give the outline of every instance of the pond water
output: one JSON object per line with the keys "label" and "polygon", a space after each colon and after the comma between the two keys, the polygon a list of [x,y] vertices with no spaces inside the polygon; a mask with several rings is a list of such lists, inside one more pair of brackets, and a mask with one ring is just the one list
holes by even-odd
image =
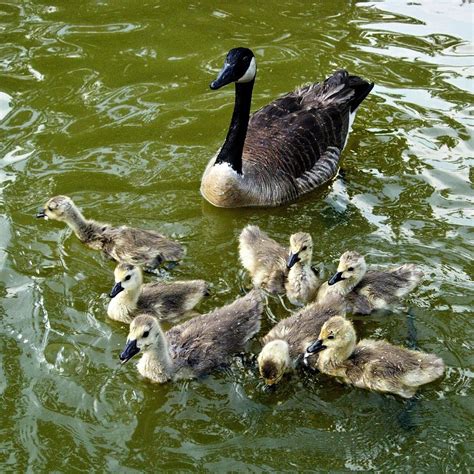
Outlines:
{"label": "pond water", "polygon": [[[357,2],[337,0],[330,1],[216,2],[57,1],[0,1],[0,389],[2,409],[0,428],[0,464],[2,471],[140,471],[167,470],[245,471],[402,470],[463,472],[472,467],[473,375],[473,265],[472,261],[473,171],[472,101],[473,91],[472,4],[463,0]],[[286,378],[276,390],[264,390],[254,363],[259,346],[257,339],[245,357],[236,357],[229,369],[202,379],[163,385],[151,384],[139,376],[132,362],[120,368],[117,359],[126,338],[127,326],[107,320],[105,310],[113,280],[113,263],[85,247],[61,224],[34,220],[36,209],[55,194],[70,194],[88,217],[160,230],[181,240],[188,249],[185,261],[169,273],[168,278],[207,278],[214,294],[199,309],[204,312],[234,299],[249,283],[237,259],[237,236],[244,225],[255,222],[283,243],[295,230],[311,231],[316,243],[314,256],[327,276],[335,269],[337,258],[346,248],[360,251],[372,265],[387,266],[413,261],[425,271],[426,279],[397,312],[355,319],[361,337],[385,338],[399,345],[414,341],[419,348],[441,355],[448,366],[445,378],[422,389],[414,402],[344,386],[327,377],[298,373]],[[225,137],[233,105],[233,88],[208,90],[229,48],[246,44],[256,53],[259,68],[252,110],[305,82],[319,81],[341,66],[377,84],[360,110],[343,157],[341,174],[333,183],[295,203],[275,209],[216,210],[198,194],[202,171]],[[288,314],[276,298],[266,310],[261,334]]]}

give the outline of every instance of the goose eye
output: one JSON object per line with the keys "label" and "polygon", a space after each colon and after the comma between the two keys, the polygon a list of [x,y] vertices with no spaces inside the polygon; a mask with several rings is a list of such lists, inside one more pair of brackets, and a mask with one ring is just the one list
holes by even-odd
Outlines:
{"label": "goose eye", "polygon": [[353,267],[349,267],[347,270],[347,271],[351,272],[355,269]]}
{"label": "goose eye", "polygon": [[149,331],[145,331],[143,334],[143,338],[144,338],[148,337],[149,333]]}
{"label": "goose eye", "polygon": [[303,246],[301,249],[301,251],[303,251],[307,250],[307,246]]}
{"label": "goose eye", "polygon": [[129,281],[131,279],[131,275],[127,275],[124,280],[127,281]]}
{"label": "goose eye", "polygon": [[333,339],[336,337],[334,335],[330,335],[326,338],[329,339]]}

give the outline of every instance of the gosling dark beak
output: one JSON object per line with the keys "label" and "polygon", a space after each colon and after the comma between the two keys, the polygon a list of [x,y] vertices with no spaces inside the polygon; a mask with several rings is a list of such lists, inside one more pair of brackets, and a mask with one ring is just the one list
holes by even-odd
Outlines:
{"label": "gosling dark beak", "polygon": [[328,285],[333,285],[338,282],[344,279],[342,276],[343,273],[341,272],[337,272],[336,274],[331,277],[328,281]]}
{"label": "gosling dark beak", "polygon": [[219,73],[217,78],[210,85],[211,90],[216,90],[232,82],[236,79],[233,77],[233,73],[234,67],[226,62],[223,67]]}
{"label": "gosling dark beak", "polygon": [[45,209],[41,209],[37,212],[36,217],[37,218],[45,218],[47,217],[45,211]]}
{"label": "gosling dark beak", "polygon": [[137,346],[137,344],[136,340],[130,340],[132,341],[128,341],[123,351],[120,355],[120,360],[122,364],[124,364],[134,356],[140,352],[140,350]]}
{"label": "gosling dark beak", "polygon": [[321,351],[327,347],[323,345],[323,341],[322,339],[318,339],[307,347],[306,349],[306,353],[311,354],[313,354]]}
{"label": "gosling dark beak", "polygon": [[319,339],[318,340],[309,345],[306,349],[304,356],[304,364],[308,366],[308,359],[311,355],[321,351],[325,349],[327,347],[323,345],[323,340]]}
{"label": "gosling dark beak", "polygon": [[287,261],[287,268],[292,268],[300,259],[298,253],[290,253],[290,254]]}
{"label": "gosling dark beak", "polygon": [[112,299],[114,297],[122,291],[124,290],[123,285],[122,287],[121,282],[117,282],[113,287],[109,295]]}

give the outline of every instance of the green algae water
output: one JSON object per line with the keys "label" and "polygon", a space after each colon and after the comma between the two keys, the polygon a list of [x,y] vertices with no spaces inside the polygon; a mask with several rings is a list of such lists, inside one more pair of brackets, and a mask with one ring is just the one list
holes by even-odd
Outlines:
{"label": "green algae water", "polygon": [[[0,469],[4,472],[70,472],[213,471],[288,472],[368,470],[466,473],[473,464],[473,288],[472,277],[473,157],[472,116],[473,85],[472,4],[466,1],[359,1],[177,2],[172,1],[0,1],[0,397]],[[329,377],[296,372],[274,390],[264,390],[256,369],[257,340],[225,370],[201,379],[162,385],[151,384],[139,376],[132,362],[120,367],[117,359],[126,339],[127,326],[106,320],[107,294],[113,283],[113,263],[83,246],[62,224],[34,219],[37,208],[55,194],[69,194],[88,217],[163,231],[182,241],[188,250],[185,260],[164,278],[205,278],[211,283],[213,295],[199,308],[203,312],[236,298],[249,283],[237,259],[237,235],[247,223],[257,224],[284,243],[295,230],[310,231],[316,243],[314,257],[326,277],[335,269],[338,256],[349,248],[365,254],[369,264],[387,266],[413,261],[425,271],[425,280],[395,312],[354,319],[359,336],[381,338],[440,354],[448,365],[445,378],[422,388],[414,402],[344,386]],[[341,66],[377,84],[360,109],[343,156],[340,176],[331,184],[294,203],[275,209],[215,209],[199,195],[200,175],[226,136],[233,104],[233,87],[208,90],[230,48],[241,45],[253,48],[259,64],[252,111],[303,83],[321,80]],[[271,300],[262,321],[262,334],[288,313],[276,298]]]}

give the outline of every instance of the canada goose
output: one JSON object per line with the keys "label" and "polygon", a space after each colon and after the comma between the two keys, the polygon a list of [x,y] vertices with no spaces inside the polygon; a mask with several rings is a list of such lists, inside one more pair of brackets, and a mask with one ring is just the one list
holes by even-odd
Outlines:
{"label": "canada goose", "polygon": [[304,357],[305,363],[309,363],[314,353],[319,355],[315,366],[322,372],[340,378],[346,383],[358,387],[381,392],[392,393],[408,398],[412,397],[419,386],[429,383],[442,376],[445,367],[443,360],[435,355],[407,349],[399,346],[393,345],[383,340],[363,339],[356,344],[356,334],[351,322],[343,317],[333,317],[324,324],[317,341],[308,346]]}
{"label": "canada goose", "polygon": [[107,310],[108,316],[112,319],[129,324],[137,313],[147,313],[168,321],[178,318],[190,311],[200,302],[203,297],[209,295],[209,290],[207,282],[200,280],[165,282],[156,282],[143,285],[143,277],[140,267],[122,263],[116,267],[114,272],[115,284],[110,294],[111,299]]}
{"label": "canada goose", "polygon": [[357,108],[373,88],[373,84],[358,77],[350,75],[344,70],[337,71],[323,82],[302,87],[281,97],[254,113],[249,120],[252,92],[256,75],[256,60],[251,49],[239,47],[229,51],[217,79],[209,85],[212,90],[218,89],[230,83],[235,82],[235,106],[226,140],[216,155],[209,162],[202,177],[201,193],[207,201],[218,207],[276,206],[296,198],[315,189],[335,177],[341,153],[345,145]]}
{"label": "canada goose", "polygon": [[263,347],[258,357],[259,372],[267,385],[273,385],[279,382],[285,373],[294,369],[299,361],[304,355],[307,347],[310,342],[317,338],[325,321],[334,316],[344,314],[344,305],[341,298],[333,298],[331,301],[327,300],[324,304],[314,303],[308,305],[295,314],[278,322],[262,339]]}
{"label": "canada goose", "polygon": [[320,281],[311,265],[313,244],[311,236],[307,233],[301,232],[291,235],[289,251],[272,239],[256,225],[248,225],[242,231],[239,238],[239,253],[242,264],[250,273],[255,286],[264,288],[271,293],[285,293],[292,304],[302,304],[312,301],[316,296]]}
{"label": "canada goose", "polygon": [[124,262],[135,265],[142,265],[147,269],[153,269],[157,267],[164,261],[177,261],[182,258],[184,253],[183,248],[180,244],[154,231],[131,228],[126,226],[114,227],[110,225],[86,219],[68,196],[57,196],[52,198],[46,203],[45,207],[38,212],[37,217],[65,222],[74,232],[81,242],[96,250],[100,250],[109,257],[119,262]]}
{"label": "canada goose", "polygon": [[340,258],[337,273],[320,287],[317,296],[317,301],[323,301],[328,295],[337,294],[345,298],[347,305],[347,311],[353,313],[368,314],[377,309],[386,308],[395,303],[415,288],[423,276],[423,272],[412,264],[405,264],[396,268],[384,271],[368,271],[364,257],[356,252],[347,250]]}
{"label": "canada goose", "polygon": [[260,290],[254,290],[239,298],[232,303],[204,315],[200,315],[172,328],[165,333],[161,329],[159,321],[151,315],[138,315],[131,323],[126,345],[119,358],[123,364],[140,351],[144,352],[137,366],[139,373],[157,383],[186,378],[199,377],[227,363],[231,355],[244,349],[245,343],[259,331],[263,304]]}

